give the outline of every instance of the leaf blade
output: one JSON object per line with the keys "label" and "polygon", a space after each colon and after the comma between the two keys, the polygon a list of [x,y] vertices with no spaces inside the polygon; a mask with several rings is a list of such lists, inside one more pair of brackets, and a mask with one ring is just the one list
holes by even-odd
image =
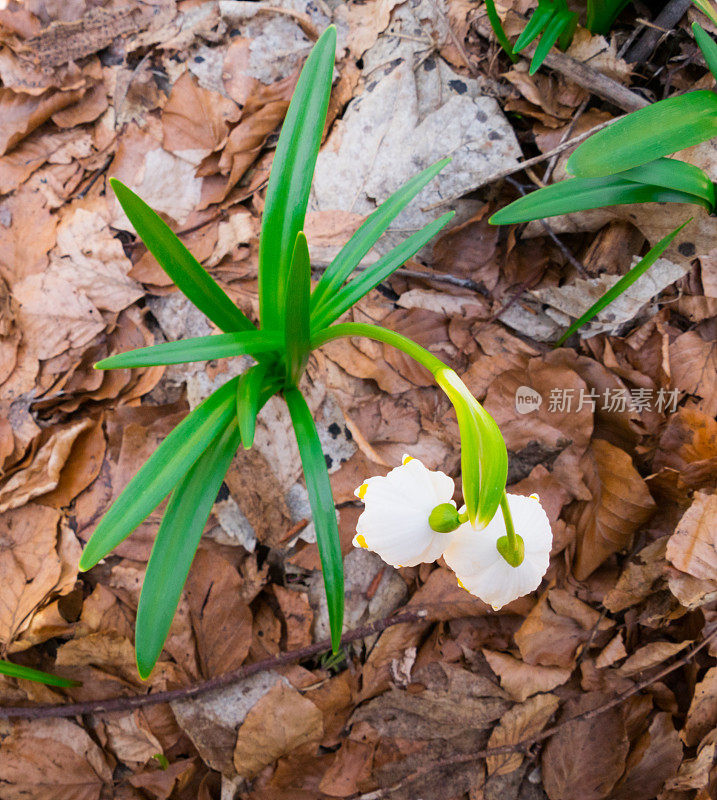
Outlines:
{"label": "leaf blade", "polygon": [[328,607],[333,652],[338,652],[343,625],[344,595],[343,565],[334,502],[326,463],[314,422],[303,395],[294,387],[284,393],[291,417],[303,466],[317,537]]}
{"label": "leaf blade", "polygon": [[620,175],[595,178],[573,178],[547,186],[518,199],[491,216],[489,223],[499,225],[521,223],[572,212],[615,205],[652,202],[669,202],[696,203],[695,196],[681,192],[624,180]]}
{"label": "leaf blade", "polygon": [[337,291],[377,240],[387,229],[390,223],[427,184],[450,162],[451,158],[444,158],[413,177],[375,210],[364,222],[344,246],[323,274],[311,296],[311,305],[312,313],[318,313],[325,300]]}
{"label": "leaf blade", "polygon": [[259,247],[259,287],[261,327],[282,330],[281,312],[284,307],[284,288],[297,235],[303,229],[310,188],[329,102],[336,46],[336,29],[331,25],[321,36],[309,55],[300,76],[281,131],[268,184]]}
{"label": "leaf blade", "polygon": [[233,378],[217,390],[171,431],[131,480],[100,521],[85,547],[80,560],[79,568],[83,571],[88,570],[126,538],[173,489],[221,430],[225,428],[234,414],[237,377]]}
{"label": "leaf blade", "polygon": [[692,220],[692,217],[664,237],[633,267],[619,280],[581,316],[567,328],[555,343],[555,347],[559,347],[574,333],[587,322],[616,299],[628,288],[640,278],[664,252],[678,234]]}
{"label": "leaf blade", "polygon": [[700,90],[659,101],[619,119],[608,127],[596,133],[580,145],[569,158],[566,166],[567,170],[578,177],[599,177],[614,174],[676,152],[711,138],[717,134],[717,95],[707,90]]}
{"label": "leaf blade", "polygon": [[161,218],[136,194],[116,178],[110,178],[110,183],[119,202],[139,236],[164,270],[186,297],[223,331],[228,332],[256,330],[255,326],[237,307]]}
{"label": "leaf blade", "polygon": [[713,76],[717,79],[717,44],[711,36],[695,21],[692,26],[693,34],[708,67]]}
{"label": "leaf blade", "polygon": [[141,592],[137,611],[135,648],[138,671],[143,680],[149,677],[160,655],[170,629],[203,530],[232,459],[241,443],[239,428],[236,420],[232,420],[197,460],[173,490],[153,545]]}
{"label": "leaf blade", "polygon": [[288,383],[293,386],[297,385],[307,361],[310,350],[310,282],[311,274],[310,259],[307,241],[303,232],[299,232],[296,239],[286,288],[284,318],[285,323],[284,338],[284,349]]}
{"label": "leaf blade", "polygon": [[329,325],[372,289],[391,274],[409,259],[434,237],[454,216],[454,212],[448,212],[412,235],[360,274],[346,284],[312,319],[312,331],[314,332]]}
{"label": "leaf blade", "polygon": [[279,348],[279,339],[261,331],[254,330],[245,332],[220,334],[168,342],[113,355],[101,360],[95,364],[94,369],[125,369],[219,359],[238,356],[244,354],[252,355],[270,352]]}
{"label": "leaf blade", "polygon": [[41,683],[46,685],[66,688],[80,686],[82,682],[64,678],[45,672],[4,660],[0,660],[0,673],[9,677],[17,678]]}

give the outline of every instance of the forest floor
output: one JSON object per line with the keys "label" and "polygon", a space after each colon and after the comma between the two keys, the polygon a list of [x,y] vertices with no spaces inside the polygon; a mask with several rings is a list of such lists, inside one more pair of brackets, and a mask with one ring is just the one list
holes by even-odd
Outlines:
{"label": "forest floor", "polygon": [[[0,676],[0,798],[44,800],[420,798],[424,800],[703,800],[717,795],[717,351],[717,225],[705,212],[679,206],[623,206],[502,229],[488,225],[488,217],[522,192],[565,176],[566,143],[610,119],[678,91],[714,87],[689,30],[692,19],[716,33],[692,6],[667,32],[650,25],[661,3],[629,5],[607,39],[579,30],[567,54],[557,53],[531,78],[525,57],[512,65],[491,36],[483,4],[464,0],[277,0],[271,3],[205,0],[12,0],[0,14],[0,657],[82,682],[68,690]],[[161,507],[95,569],[78,573],[79,553],[105,510],[172,427],[223,381],[246,368],[246,359],[137,370],[95,371],[92,364],[113,352],[213,332],[210,322],[181,296],[136,236],[109,188],[108,177],[120,178],[162,215],[243,311],[257,319],[257,234],[277,135],[300,68],[318,34],[333,21],[339,38],[334,89],[305,229],[317,275],[370,211],[415,172],[448,154],[454,159],[386,235],[390,245],[451,207],[458,217],[436,241],[359,304],[352,315],[408,334],[454,367],[500,425],[510,453],[510,491],[539,495],[551,518],[554,540],[550,568],[539,590],[496,612],[461,589],[443,562],[396,570],[351,543],[361,506],[352,493],[366,477],[386,474],[407,453],[457,477],[460,441],[454,415],[426,372],[384,345],[341,340],[312,355],[304,385],[322,439],[337,505],[346,575],[346,629],[359,629],[340,660],[329,657],[320,563],[294,436],[283,401],[274,398],[260,415],[255,447],[236,456],[214,507],[164,652],[148,682],[138,677],[132,648],[137,601]],[[643,280],[560,349],[551,345],[649,247],[691,215],[695,219]],[[714,141],[681,154],[717,179]],[[535,2],[512,0],[505,27],[515,37]]]}

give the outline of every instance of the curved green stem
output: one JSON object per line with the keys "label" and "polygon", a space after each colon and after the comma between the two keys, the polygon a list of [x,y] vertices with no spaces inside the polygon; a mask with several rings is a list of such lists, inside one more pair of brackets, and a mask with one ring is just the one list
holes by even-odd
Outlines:
{"label": "curved green stem", "polygon": [[517,540],[511,512],[508,504],[507,495],[504,491],[500,501],[501,511],[505,522],[506,532],[510,548],[514,551],[517,547]]}
{"label": "curved green stem", "polygon": [[340,323],[324,329],[312,337],[311,348],[315,349],[329,342],[339,338],[355,336],[362,336],[391,345],[405,353],[428,369],[434,377],[442,370],[451,368],[427,350],[405,336],[396,332],[376,325],[364,323]]}
{"label": "curved green stem", "polygon": [[486,10],[489,21],[499,43],[514,64],[519,60],[519,59],[512,46],[503,27],[493,0],[485,0]]}

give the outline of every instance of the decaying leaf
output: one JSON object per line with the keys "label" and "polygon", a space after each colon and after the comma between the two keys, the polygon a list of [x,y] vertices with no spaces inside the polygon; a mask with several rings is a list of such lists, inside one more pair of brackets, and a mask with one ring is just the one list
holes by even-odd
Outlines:
{"label": "decaying leaf", "polygon": [[547,692],[564,683],[570,678],[571,670],[554,667],[545,667],[533,664],[528,664],[510,655],[483,649],[483,653],[490,666],[500,679],[501,686],[517,700],[523,702],[533,695],[542,692]]}
{"label": "decaying leaf", "polygon": [[594,499],[585,506],[577,524],[578,540],[574,571],[579,580],[585,579],[609,556],[630,546],[634,535],[639,529],[654,513],[655,504],[644,481],[632,464],[632,460],[628,454],[603,440],[598,439],[593,442],[590,452],[582,462],[586,475],[586,480]]}
{"label": "decaying leaf", "polygon": [[321,713],[314,703],[295,689],[279,683],[262,697],[247,715],[238,732],[234,755],[234,764],[238,774],[250,778],[280,757],[298,749],[311,751],[318,744],[323,732],[323,721]]}

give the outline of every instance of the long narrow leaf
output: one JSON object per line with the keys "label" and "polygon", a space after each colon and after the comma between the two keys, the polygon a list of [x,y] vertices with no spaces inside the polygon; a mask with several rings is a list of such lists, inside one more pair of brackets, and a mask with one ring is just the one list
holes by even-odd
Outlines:
{"label": "long narrow leaf", "polygon": [[141,239],[179,289],[213,322],[223,331],[228,332],[256,330],[255,326],[237,307],[161,218],[137,195],[117,179],[111,178],[110,183],[120,204]]}
{"label": "long narrow leaf", "polygon": [[513,46],[514,52],[520,52],[534,40],[543,31],[555,12],[555,8],[553,4],[540,4],[533,14]]}
{"label": "long narrow leaf", "polygon": [[0,660],[0,674],[15,678],[23,679],[41,683],[47,685],[61,687],[72,687],[81,685],[81,682],[64,678],[38,670],[3,660]]}
{"label": "long narrow leaf", "polygon": [[717,79],[717,44],[714,40],[698,23],[694,22],[692,28],[695,39],[702,53],[708,67],[713,76]]}
{"label": "long narrow leaf", "polygon": [[284,293],[294,245],[298,234],[303,228],[311,184],[327,111],[333,74],[336,38],[336,29],[331,25],[322,35],[312,50],[303,68],[280,134],[267,189],[259,249],[259,292],[261,325],[265,328],[281,330],[283,326],[281,317],[284,307]]}
{"label": "long narrow leaf", "polygon": [[132,532],[164,499],[216,437],[230,422],[235,413],[235,397],[237,378],[233,378],[218,389],[177,426],[169,434],[140,469],[100,521],[82,553],[79,566],[81,570],[88,570],[103,558]]}
{"label": "long narrow leaf", "polygon": [[240,376],[238,381],[236,398],[237,412],[237,419],[244,449],[250,449],[254,440],[256,424],[256,419],[259,409],[259,401],[260,393],[269,366],[265,361],[252,367]]}
{"label": "long narrow leaf", "polygon": [[311,296],[311,305],[312,313],[319,313],[321,307],[342,285],[394,219],[422,189],[428,183],[450,162],[451,158],[444,158],[421,172],[408,181],[368,217],[334,259],[321,277]]}
{"label": "long narrow leaf", "polygon": [[237,356],[245,354],[254,355],[276,350],[281,346],[278,336],[262,331],[253,330],[239,333],[228,333],[169,342],[117,354],[104,359],[95,364],[95,369],[110,369],[133,368],[209,360]]}
{"label": "long narrow leaf", "polygon": [[298,233],[294,247],[290,271],[287,280],[284,315],[285,327],[284,349],[287,369],[287,380],[289,385],[296,386],[306,365],[310,349],[310,280],[311,276],[310,259],[307,241],[302,231]]}
{"label": "long narrow leaf", "polygon": [[695,201],[702,204],[711,212],[715,209],[715,186],[703,170],[692,164],[677,159],[661,158],[620,173],[620,177],[628,180],[674,190],[694,195]]}
{"label": "long narrow leaf", "polygon": [[373,288],[384,280],[416,253],[451,220],[455,212],[448,212],[408,238],[348,283],[332,298],[326,303],[312,319],[312,330],[316,331],[329,325],[346,311]]}
{"label": "long narrow leaf", "polygon": [[576,19],[576,15],[571,12],[561,12],[552,17],[544,31],[534,53],[528,74],[532,75],[538,70],[551,48],[563,33]]}
{"label": "long narrow leaf", "polygon": [[226,473],[241,442],[237,420],[232,419],[194,464],[173,490],[151,551],[139,600],[136,623],[136,658],[139,674],[144,680],[149,676],[162,650],[178,605],[185,582],[205,525]]}
{"label": "long narrow leaf", "polygon": [[597,177],[614,174],[676,152],[717,136],[717,95],[712,91],[700,90],[683,95],[669,98],[633,112],[593,135],[578,147],[568,160],[566,167],[568,171],[579,177]]}
{"label": "long narrow leaf", "polygon": [[298,389],[292,388],[284,393],[291,417],[301,457],[317,538],[327,600],[333,652],[338,652],[343,624],[344,592],[343,565],[334,502],[325,459],[313,419],[303,396]]}
{"label": "long narrow leaf", "polygon": [[628,4],[629,0],[587,0],[587,13],[586,28],[592,33],[606,35],[608,34],[612,25],[617,17],[624,7]]}
{"label": "long narrow leaf", "polygon": [[690,218],[662,239],[631,269],[619,280],[596,302],[560,336],[556,343],[556,347],[561,345],[576,331],[616,299],[642,276],[664,252],[678,234],[691,220]]}
{"label": "long narrow leaf", "polygon": [[494,0],[485,0],[486,11],[488,16],[489,22],[498,41],[501,46],[514,64],[520,59],[514,51],[506,34],[495,5]]}
{"label": "long narrow leaf", "polygon": [[602,178],[573,178],[540,189],[515,201],[490,217],[489,223],[499,225],[521,223],[577,211],[632,203],[665,202],[694,203],[698,200],[694,195],[623,180],[619,175]]}

